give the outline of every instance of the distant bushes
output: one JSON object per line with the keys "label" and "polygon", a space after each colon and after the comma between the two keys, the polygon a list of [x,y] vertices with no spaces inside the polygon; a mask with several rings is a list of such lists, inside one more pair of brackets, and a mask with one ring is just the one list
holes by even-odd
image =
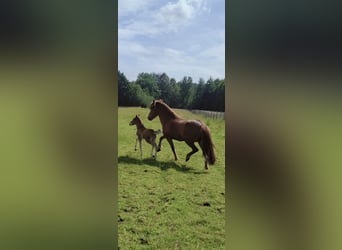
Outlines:
{"label": "distant bushes", "polygon": [[198,83],[194,83],[191,77],[185,77],[177,83],[174,78],[169,78],[166,73],[159,74],[153,73],[140,73],[135,81],[129,81],[122,72],[118,71],[118,102],[119,106],[140,106],[147,107],[153,99],[162,99],[172,107],[178,108],[196,109],[218,111],[224,112],[225,96],[225,83],[224,79],[215,79],[210,78],[206,82],[201,78]]}

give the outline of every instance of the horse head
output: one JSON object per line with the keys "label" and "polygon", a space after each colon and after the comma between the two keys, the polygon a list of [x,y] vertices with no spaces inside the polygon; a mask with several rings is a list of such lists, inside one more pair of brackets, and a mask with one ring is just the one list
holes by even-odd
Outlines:
{"label": "horse head", "polygon": [[133,125],[137,124],[137,121],[140,120],[139,116],[137,115],[130,121],[129,125]]}
{"label": "horse head", "polygon": [[150,121],[154,119],[157,115],[158,117],[157,102],[159,101],[154,100],[153,101],[150,106],[150,113],[148,115],[148,120],[150,120]]}

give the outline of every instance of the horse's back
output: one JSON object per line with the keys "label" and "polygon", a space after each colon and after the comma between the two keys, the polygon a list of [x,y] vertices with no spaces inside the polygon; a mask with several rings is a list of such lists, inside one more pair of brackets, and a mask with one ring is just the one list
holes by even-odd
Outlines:
{"label": "horse's back", "polygon": [[181,141],[199,141],[201,136],[201,128],[204,124],[198,120],[192,120],[178,119],[173,121],[169,124],[169,134],[175,139]]}

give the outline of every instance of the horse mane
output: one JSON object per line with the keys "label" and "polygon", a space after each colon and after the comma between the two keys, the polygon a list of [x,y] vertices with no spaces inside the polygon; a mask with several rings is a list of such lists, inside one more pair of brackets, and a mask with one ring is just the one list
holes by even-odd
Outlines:
{"label": "horse mane", "polygon": [[171,118],[180,118],[180,116],[173,111],[168,105],[161,100],[156,100],[156,105],[157,105],[164,110],[165,110],[167,111],[163,113]]}
{"label": "horse mane", "polygon": [[140,123],[139,126],[145,128],[144,124],[143,123],[141,118],[137,115],[137,117],[136,115],[137,119],[139,122]]}

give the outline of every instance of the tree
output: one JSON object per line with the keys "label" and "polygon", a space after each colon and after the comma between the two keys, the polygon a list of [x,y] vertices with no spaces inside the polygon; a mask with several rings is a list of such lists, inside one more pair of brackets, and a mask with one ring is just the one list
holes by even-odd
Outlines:
{"label": "tree", "polygon": [[187,108],[191,108],[192,103],[194,96],[194,90],[192,80],[192,78],[188,76],[189,77],[184,77],[180,83],[180,95],[182,106],[182,107]]}
{"label": "tree", "polygon": [[118,71],[118,92],[119,90],[118,101],[120,106],[147,106],[154,99],[162,99],[173,108],[201,109],[204,110],[221,111],[225,111],[225,79],[214,79],[211,77],[205,82],[203,78],[200,78],[198,84],[193,83],[191,76],[185,76],[182,80],[178,82],[173,78],[170,79],[166,73],[157,74],[155,73],[140,73],[135,81],[129,82],[122,72]]}
{"label": "tree", "polygon": [[147,106],[153,99],[153,97],[149,96],[146,92],[142,90],[141,86],[135,83],[136,82],[131,82],[129,91],[130,95],[129,100],[130,98],[130,106],[140,106],[147,107]]}
{"label": "tree", "polygon": [[171,99],[172,99],[171,95],[172,89],[172,85],[170,84],[170,80],[166,73],[161,73],[163,74],[156,75],[156,79],[158,87],[160,91],[160,95],[159,98],[163,99],[166,103],[170,103]]}
{"label": "tree", "polygon": [[221,80],[217,79],[218,80],[217,84],[216,93],[216,97],[217,103],[216,110],[223,112],[225,111],[225,80]]}
{"label": "tree", "polygon": [[180,89],[179,85],[174,78],[171,78],[170,81],[170,85],[169,100],[169,104],[171,107],[178,108],[183,107],[181,106],[180,95]]}
{"label": "tree", "polygon": [[140,73],[137,78],[136,83],[141,86],[142,90],[143,90],[149,95],[155,98],[158,98],[160,95],[160,91],[157,84],[155,76],[155,74],[145,73]]}
{"label": "tree", "polygon": [[129,88],[130,90],[129,82],[123,72],[118,71],[118,105],[121,106],[125,106],[129,105]]}
{"label": "tree", "polygon": [[204,105],[205,97],[204,95],[205,91],[205,82],[203,78],[200,78],[198,83],[195,89],[195,92],[193,102],[193,109],[203,109]]}

